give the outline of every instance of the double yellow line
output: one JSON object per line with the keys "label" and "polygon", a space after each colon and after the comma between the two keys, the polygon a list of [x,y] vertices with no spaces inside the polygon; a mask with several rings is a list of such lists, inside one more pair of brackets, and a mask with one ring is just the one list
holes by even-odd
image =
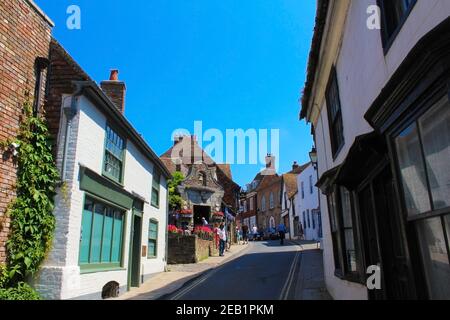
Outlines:
{"label": "double yellow line", "polygon": [[301,251],[297,251],[292,262],[289,273],[280,295],[279,300],[287,300],[293,283],[294,283],[294,277],[298,264],[301,255]]}

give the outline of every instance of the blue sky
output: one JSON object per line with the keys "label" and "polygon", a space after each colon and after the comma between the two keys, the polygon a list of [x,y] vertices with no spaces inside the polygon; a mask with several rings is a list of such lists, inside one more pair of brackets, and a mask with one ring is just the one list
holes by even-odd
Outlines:
{"label": "blue sky", "polygon": [[[204,129],[217,128],[225,133],[225,129],[280,129],[280,172],[289,171],[293,161],[306,162],[312,143],[309,126],[298,120],[300,92],[304,85],[306,66],[314,23],[315,1],[291,0],[126,0],[37,0],[35,1],[56,24],[52,34],[95,81],[99,82],[108,78],[110,68],[120,69],[119,78],[127,83],[126,115],[154,150],[160,155],[172,145],[171,134],[176,128],[185,128],[193,131],[194,121],[202,120]],[[262,165],[233,165],[232,169],[235,181],[242,185],[251,181]],[[73,4],[81,8],[81,30],[70,30],[66,27],[67,7]]]}

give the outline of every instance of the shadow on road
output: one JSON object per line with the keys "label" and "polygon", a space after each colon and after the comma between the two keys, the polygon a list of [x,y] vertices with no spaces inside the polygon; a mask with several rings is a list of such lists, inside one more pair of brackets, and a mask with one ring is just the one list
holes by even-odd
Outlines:
{"label": "shadow on road", "polygon": [[[293,257],[297,251],[293,250],[292,251],[261,253],[248,253],[224,264],[216,268],[205,272],[194,279],[190,280],[179,289],[171,293],[158,298],[158,300],[167,300],[171,299],[187,288],[193,283],[201,278],[205,280],[193,289],[178,297],[184,300],[272,300],[278,299],[284,283],[288,274]],[[243,278],[246,283],[245,287],[254,288],[251,290],[235,290],[242,287]],[[139,296],[135,299],[146,299]]]}

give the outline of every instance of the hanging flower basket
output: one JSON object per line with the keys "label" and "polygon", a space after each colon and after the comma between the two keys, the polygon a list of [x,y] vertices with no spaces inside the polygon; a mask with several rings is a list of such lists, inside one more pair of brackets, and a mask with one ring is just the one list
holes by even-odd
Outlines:
{"label": "hanging flower basket", "polygon": [[179,213],[179,217],[182,218],[192,218],[193,216],[193,212],[192,210],[184,209],[185,210],[181,210],[177,213]]}

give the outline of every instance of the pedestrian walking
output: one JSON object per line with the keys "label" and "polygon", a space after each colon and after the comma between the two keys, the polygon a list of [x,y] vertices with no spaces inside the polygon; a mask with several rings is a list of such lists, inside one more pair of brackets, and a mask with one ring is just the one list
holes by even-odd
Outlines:
{"label": "pedestrian walking", "polygon": [[227,237],[226,234],[226,230],[224,229],[224,225],[222,222],[217,230],[217,232],[219,239],[219,256],[224,256],[224,252],[226,244]]}
{"label": "pedestrian walking", "polygon": [[280,245],[284,245],[284,241],[286,232],[286,228],[284,224],[283,223],[279,223],[281,224],[278,227],[278,231],[280,239]]}
{"label": "pedestrian walking", "polygon": [[243,240],[243,244],[248,244],[248,234],[249,230],[247,225],[243,225],[242,228],[242,234]]}

